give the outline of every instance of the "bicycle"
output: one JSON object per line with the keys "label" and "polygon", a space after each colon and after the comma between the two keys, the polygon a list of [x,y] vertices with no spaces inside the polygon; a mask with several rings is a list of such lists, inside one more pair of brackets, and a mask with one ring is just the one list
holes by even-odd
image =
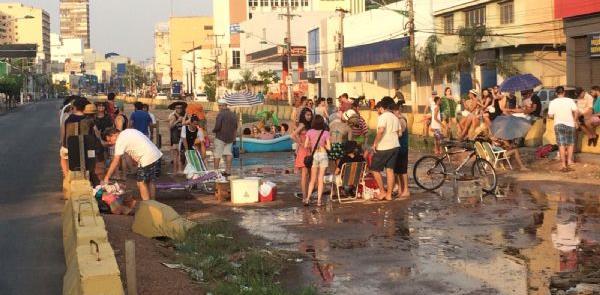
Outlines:
{"label": "bicycle", "polygon": [[[448,141],[441,144],[444,146],[444,153],[441,158],[436,156],[430,155],[421,157],[415,164],[413,170],[413,176],[416,183],[419,187],[428,191],[432,191],[441,187],[446,180],[446,176],[454,176],[454,181],[467,175],[461,171],[474,157],[475,159],[471,167],[471,178],[482,180],[482,190],[487,193],[494,193],[497,186],[497,179],[495,169],[491,163],[477,154],[472,142],[464,142]],[[450,156],[466,152],[472,152],[453,171],[448,171],[444,163],[446,158],[451,165],[453,164]],[[430,181],[428,184],[427,179],[428,177]],[[459,150],[450,150],[457,148]]]}

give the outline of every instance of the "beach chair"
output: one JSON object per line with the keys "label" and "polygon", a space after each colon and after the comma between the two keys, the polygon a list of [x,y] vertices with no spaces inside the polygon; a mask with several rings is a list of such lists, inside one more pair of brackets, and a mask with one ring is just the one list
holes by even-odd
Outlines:
{"label": "beach chair", "polygon": [[194,180],[199,179],[205,178],[205,176],[211,173],[215,173],[217,174],[216,178],[222,178],[221,174],[217,171],[209,171],[199,151],[193,149],[185,152],[186,161],[186,165],[184,169],[184,173],[187,179],[193,181],[187,184],[195,184],[194,188],[199,185],[201,185],[201,189],[205,191],[209,192],[211,191],[206,184],[211,181],[194,182]]}
{"label": "beach chair", "polygon": [[475,149],[478,156],[489,161],[492,161],[489,157],[483,146],[481,142],[478,141],[474,143],[474,145]]}
{"label": "beach chair", "polygon": [[[364,178],[367,168],[367,162],[353,162],[351,163],[345,163],[341,168],[341,173],[338,175],[334,175],[331,180],[332,189],[331,190],[332,200],[333,198],[333,194],[336,192],[339,203],[346,203],[350,202],[357,201],[359,194],[359,185],[364,184]],[[353,186],[355,190],[354,196],[350,196],[342,198],[340,192],[340,188],[348,187],[349,186]]]}
{"label": "beach chair", "polygon": [[[482,145],[485,151],[488,156],[488,160],[492,163],[494,168],[497,168],[498,164],[502,164],[502,162],[506,162],[506,163],[512,171],[512,169],[513,169],[508,156],[507,155],[507,151],[504,149],[497,147],[492,147],[492,145],[491,144],[487,142],[483,142]],[[502,167],[505,169],[504,165]]]}

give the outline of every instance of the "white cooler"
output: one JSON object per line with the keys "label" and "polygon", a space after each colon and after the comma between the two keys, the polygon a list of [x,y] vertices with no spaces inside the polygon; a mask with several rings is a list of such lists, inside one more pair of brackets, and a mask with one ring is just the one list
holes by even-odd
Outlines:
{"label": "white cooler", "polygon": [[259,194],[260,178],[254,177],[249,177],[247,178],[239,179],[235,179],[230,181],[231,185],[231,200],[233,204],[242,204],[255,203],[259,202]]}

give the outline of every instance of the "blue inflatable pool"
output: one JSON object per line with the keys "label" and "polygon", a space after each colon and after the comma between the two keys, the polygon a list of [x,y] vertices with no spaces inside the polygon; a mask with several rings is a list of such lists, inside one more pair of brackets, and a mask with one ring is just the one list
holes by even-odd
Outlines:
{"label": "blue inflatable pool", "polygon": [[[249,138],[243,138],[243,147],[246,152],[251,153],[277,152],[292,151],[292,141],[291,136],[287,135],[281,137],[270,140],[264,140]],[[240,146],[240,137],[237,140],[237,145]]]}

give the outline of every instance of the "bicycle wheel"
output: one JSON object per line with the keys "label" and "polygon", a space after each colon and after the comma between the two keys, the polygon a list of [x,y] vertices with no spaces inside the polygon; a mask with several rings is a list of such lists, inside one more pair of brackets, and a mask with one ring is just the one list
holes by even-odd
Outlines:
{"label": "bicycle wheel", "polygon": [[445,180],[446,172],[446,168],[442,160],[434,156],[424,156],[417,161],[414,166],[413,171],[413,176],[415,181],[417,185],[423,189],[431,191],[436,189],[442,186]]}
{"label": "bicycle wheel", "polygon": [[481,185],[484,192],[490,193],[494,193],[497,186],[497,179],[495,170],[492,164],[486,160],[481,158],[477,158],[474,162],[472,168],[472,175],[475,179],[479,179],[482,181]]}

